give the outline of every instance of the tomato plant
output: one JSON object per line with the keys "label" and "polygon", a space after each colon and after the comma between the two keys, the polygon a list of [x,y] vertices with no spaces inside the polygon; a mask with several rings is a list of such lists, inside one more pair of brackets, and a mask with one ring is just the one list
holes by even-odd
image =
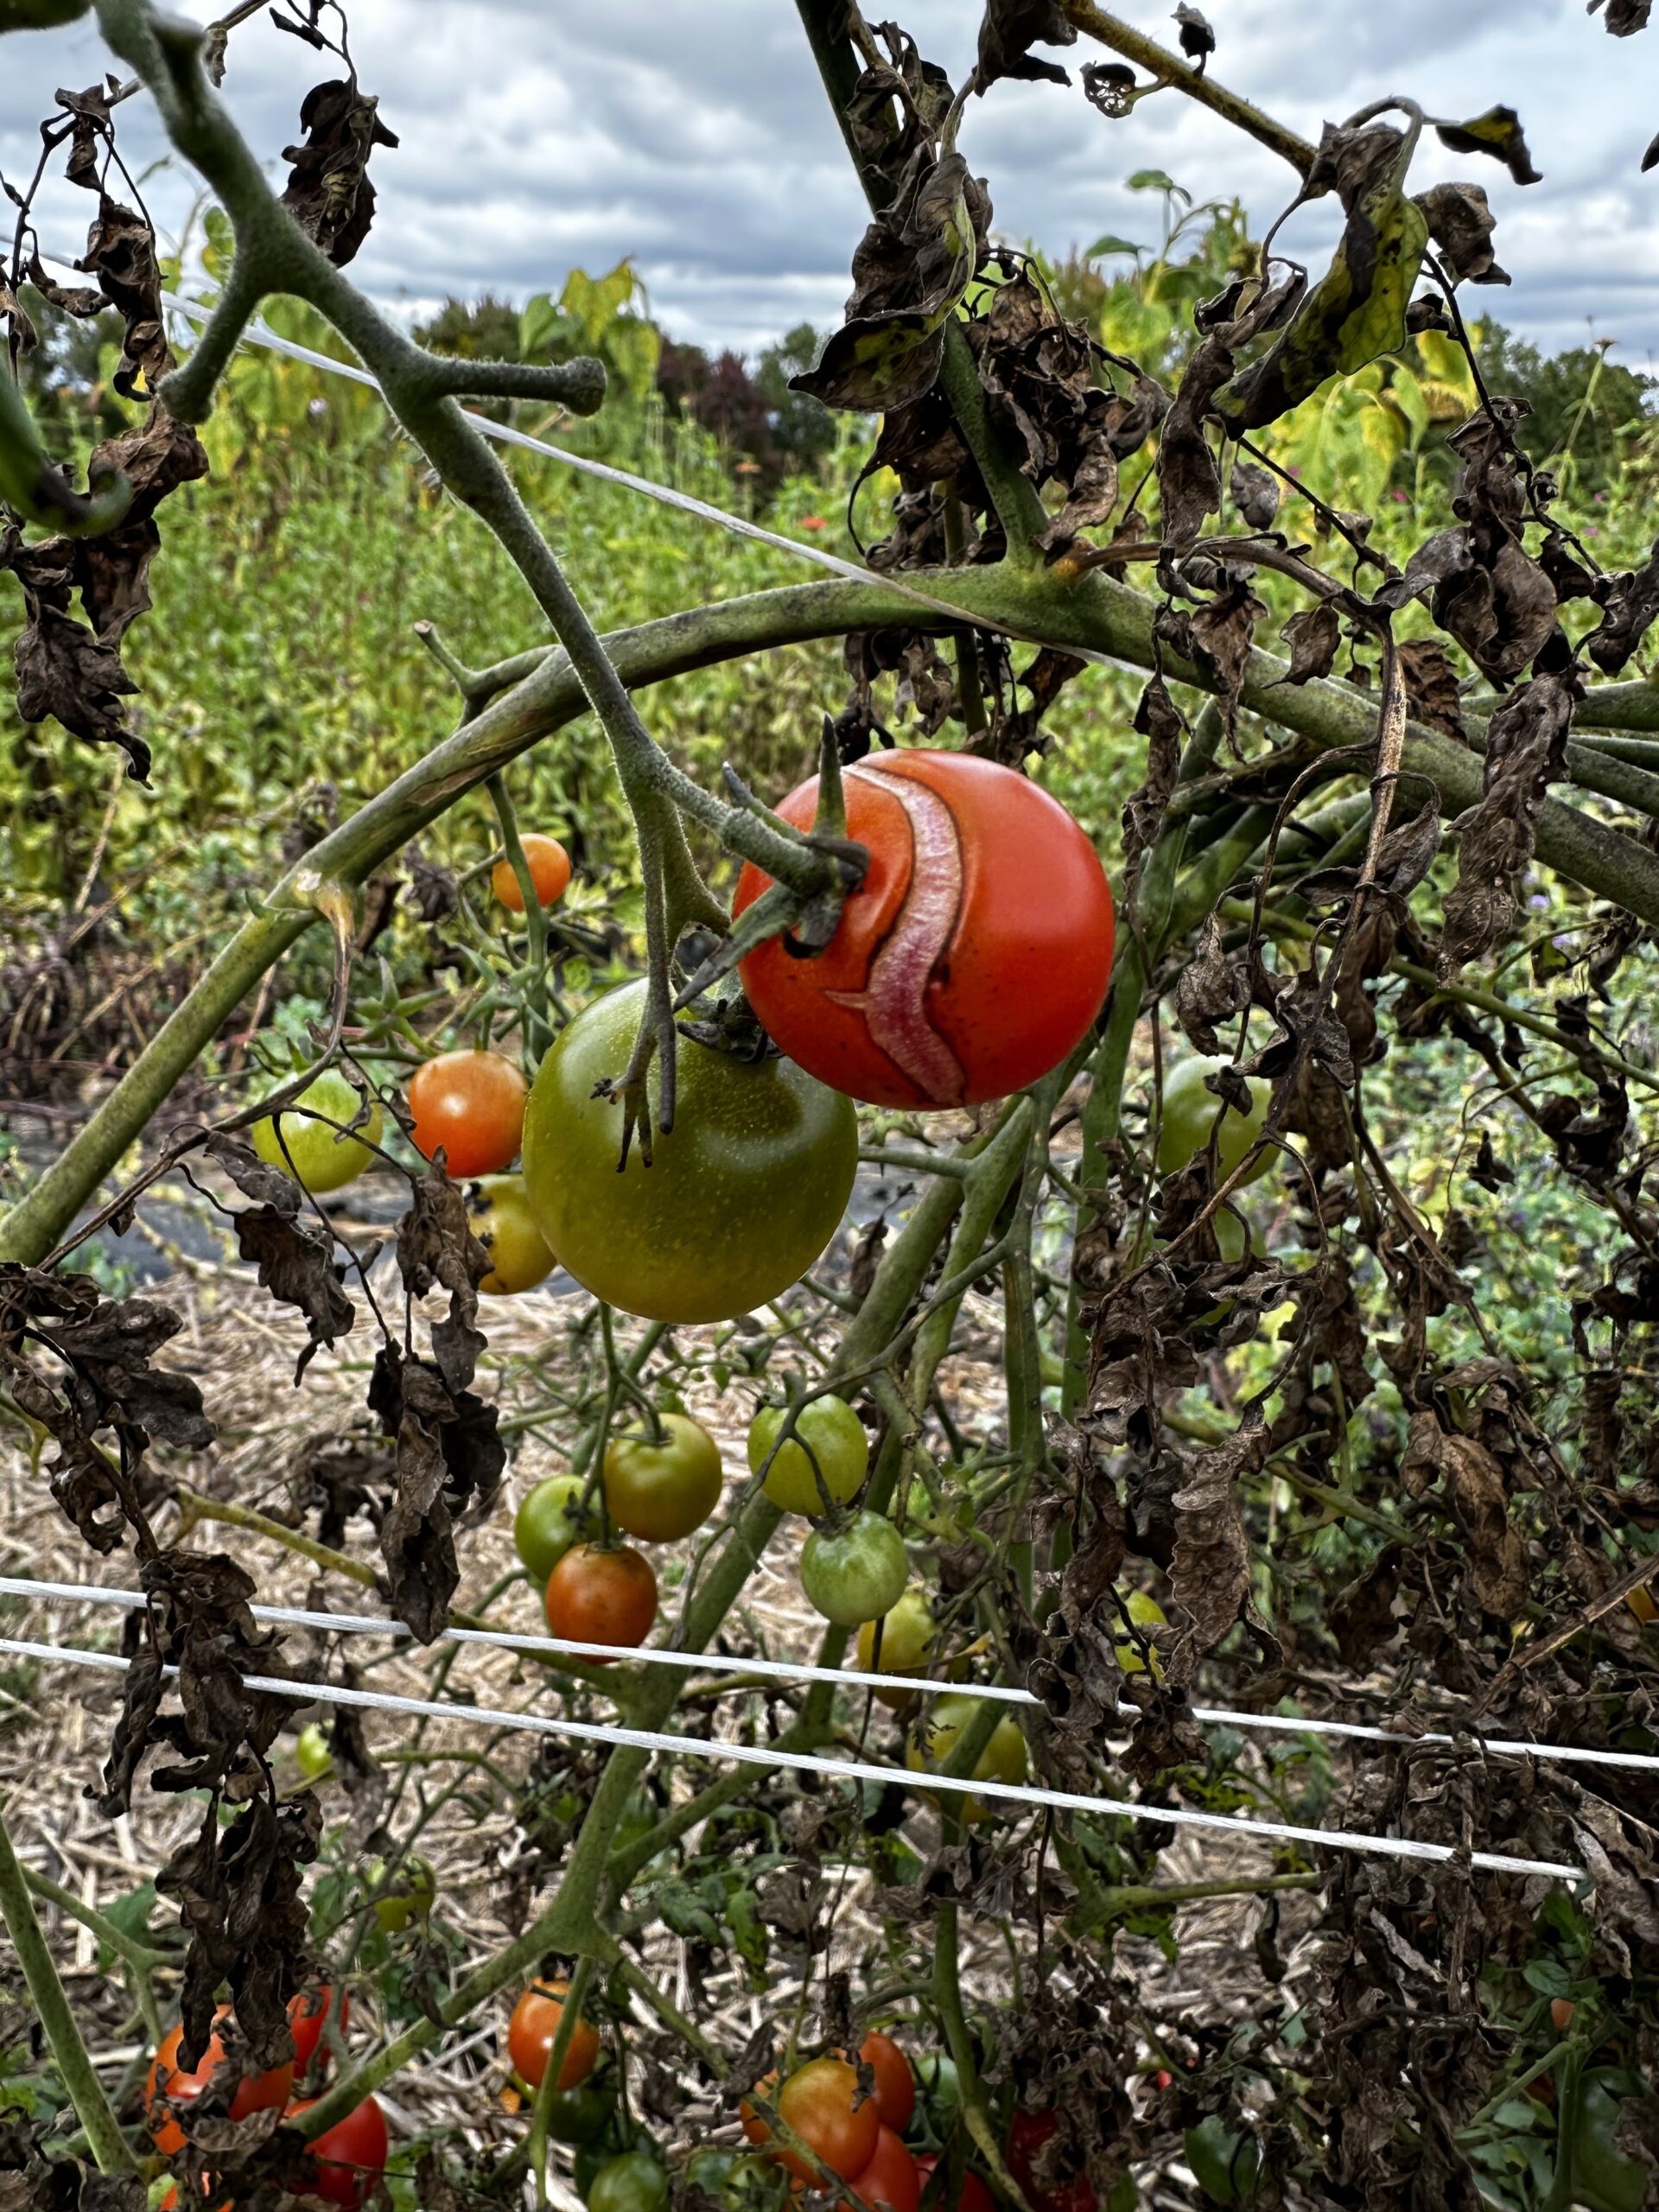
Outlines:
{"label": "tomato plant", "polygon": [[662,1441],[654,1443],[645,1429],[613,1436],[607,1445],[604,1465],[604,1497],[611,1516],[626,1533],[645,1541],[671,1541],[690,1534],[710,1516],[720,1501],[723,1469],[718,1446],[706,1427],[689,1416],[671,1412],[660,1415]]}
{"label": "tomato plant", "polygon": [[[1266,1122],[1271,1101],[1271,1086],[1261,1078],[1246,1078],[1250,1103],[1248,1113],[1241,1113],[1209,1086],[1209,1077],[1230,1064],[1223,1058],[1193,1056],[1183,1060],[1166,1074],[1163,1085],[1157,1158],[1160,1173],[1166,1174],[1184,1166],[1208,1145],[1213,1130],[1219,1129],[1217,1144],[1219,1178],[1229,1177],[1256,1141]],[[1276,1154],[1268,1146],[1245,1179],[1246,1184],[1258,1179],[1271,1169]]]}
{"label": "tomato plant", "polygon": [[922,2202],[927,2212],[995,2212],[995,2200],[982,2179],[970,2170],[963,2170],[954,2194],[949,2188],[947,2177],[936,2183],[933,2178],[941,2163],[938,2152],[918,2153],[915,2162],[923,2181]]}
{"label": "tomato plant", "polygon": [[[913,1770],[939,1770],[948,1763],[961,1735],[976,1715],[982,1700],[966,1693],[947,1693],[936,1699],[929,1713],[912,1730],[906,1748],[906,1763]],[[1023,1783],[1027,1774],[1027,1750],[1025,1738],[1016,1720],[1006,1714],[998,1719],[988,1742],[974,1765],[972,1779],[1014,1784]],[[950,1800],[960,1806],[963,1819],[975,1822],[986,1817],[987,1807],[978,1800],[953,1790]],[[992,1811],[997,1809],[995,1801],[989,1801]]]}
{"label": "tomato plant", "polygon": [[643,1554],[627,1547],[607,1548],[584,1542],[568,1548],[550,1574],[545,1591],[545,1614],[550,1634],[571,1641],[633,1648],[643,1643],[655,1622],[658,1603],[657,1574]]}
{"label": "tomato plant", "polygon": [[[770,2088],[779,2116],[830,2170],[849,2182],[868,2165],[877,2147],[880,2113],[875,2098],[859,2100],[856,2069],[844,2060],[824,2056],[798,2068],[778,2089],[773,2077],[761,2086],[764,2093]],[[748,2140],[759,2148],[772,2141],[767,2120],[746,2101],[742,2108],[742,2124]],[[797,2154],[782,2150],[775,2154],[783,2166],[810,2183],[816,2178],[809,2164]]]}
{"label": "tomato plant", "polygon": [[407,1095],[412,1143],[429,1160],[442,1150],[447,1174],[458,1181],[493,1175],[509,1167],[519,1150],[524,1124],[527,1084],[516,1065],[499,1052],[460,1049],[442,1053],[423,1063],[410,1079]]}
{"label": "tomato plant", "polygon": [[561,1558],[575,1542],[589,1541],[600,1533],[597,1510],[582,1506],[587,1485],[582,1477],[556,1476],[545,1478],[527,1492],[515,1514],[513,1536],[518,1554],[533,1581],[544,1586]]}
{"label": "tomato plant", "polygon": [[377,1859],[368,1870],[367,1884],[377,1920],[383,1930],[390,1934],[402,1933],[416,1922],[429,1918],[436,1897],[436,1875],[429,1861],[419,1855],[409,1854],[393,1866]]}
{"label": "tomato plant", "polygon": [[[944,1108],[1001,1097],[1033,1082],[1067,1058],[1098,1014],[1111,972],[1115,922],[1111,893],[1095,849],[1065,808],[1024,777],[978,756],[912,749],[871,757],[845,775],[848,834],[868,849],[870,865],[827,948],[812,959],[798,959],[774,938],[746,956],[741,969],[745,988],[760,1020],[782,1049],[823,1081],[855,1097],[890,1107]],[[803,830],[812,823],[818,795],[816,778],[791,792],[777,811]],[[734,907],[740,913],[766,890],[768,879],[751,863],[741,877]]]}
{"label": "tomato plant", "polygon": [[868,1460],[868,1440],[862,1423],[848,1402],[831,1394],[810,1401],[797,1414],[792,1433],[779,1445],[776,1442],[787,1415],[783,1408],[764,1406],[753,1416],[747,1434],[747,1459],[753,1473],[766,1466],[763,1486],[768,1497],[785,1510],[815,1517],[825,1512],[824,1491],[832,1504],[846,1503],[863,1484]]}
{"label": "tomato plant", "polygon": [[[346,2212],[360,2212],[378,2187],[389,2152],[389,2136],[384,2113],[377,2100],[371,2094],[340,2122],[315,2137],[310,2144],[306,2187],[328,2203],[346,2208]],[[288,2108],[290,2117],[304,2112],[314,2100],[296,2101]]]}
{"label": "tomato plant", "polygon": [[842,1626],[856,1626],[887,1613],[904,1593],[909,1565],[903,1541],[891,1522],[878,1514],[863,1510],[847,1520],[816,1527],[802,1550],[800,1568],[802,1586],[810,1604],[824,1618]]}
{"label": "tomato plant", "polygon": [[[543,833],[527,833],[519,839],[538,905],[546,909],[556,904],[569,886],[572,871],[569,855],[559,839]],[[493,895],[503,906],[516,914],[525,912],[525,900],[510,860],[505,856],[493,867],[491,881]]]}
{"label": "tomato plant", "polygon": [[[533,2091],[540,2086],[563,2018],[569,1984],[560,1980],[533,1985],[517,1999],[507,2031],[507,2050],[513,2069]],[[598,2063],[601,2048],[599,2036],[585,2015],[578,2018],[565,2052],[556,2087],[560,2092],[571,2092],[586,2082]]]}
{"label": "tomato plant", "polygon": [[359,1134],[341,1135],[358,1122],[363,1102],[346,1075],[330,1068],[312,1079],[292,1105],[253,1124],[249,1134],[256,1152],[269,1164],[293,1174],[314,1195],[326,1195],[348,1185],[371,1165],[383,1131],[384,1116],[378,1104],[372,1105]]}
{"label": "tomato plant", "polygon": [[622,1074],[645,1007],[645,985],[630,984],[593,1003],[564,1029],[538,1070],[525,1122],[524,1180],[539,1227],[564,1267],[585,1288],[625,1311],[662,1321],[714,1321],[747,1313],[791,1286],[819,1256],[839,1224],[852,1188],[858,1147],[853,1107],[788,1060],[742,1061],[728,1052],[688,1041],[679,1055],[677,1111],[672,1131],[656,1129],[649,1166],[637,1141],[618,1173],[623,1116],[594,1087]]}
{"label": "tomato plant", "polygon": [[[867,1620],[860,1626],[856,1650],[858,1666],[862,1671],[917,1676],[925,1673],[937,1634],[937,1621],[927,1592],[913,1586],[878,1620]],[[876,1688],[874,1696],[891,1710],[903,1711],[914,1703],[918,1693],[906,1689]],[[878,1649],[878,1627],[881,1634]]]}
{"label": "tomato plant", "polygon": [[[334,1991],[325,1983],[296,1993],[288,2007],[289,2030],[295,2043],[294,2070],[296,2080],[304,2077],[322,2043]],[[339,2032],[343,2037],[350,2018],[349,1993],[340,1990],[335,2023]]]}
{"label": "tomato plant", "polygon": [[[889,2212],[918,2212],[922,2178],[914,2156],[884,2116],[871,2158],[851,2180],[860,2199],[872,2208],[886,2206]],[[842,2199],[844,2212],[856,2212],[850,2200]]]}
{"label": "tomato plant", "polygon": [[467,1200],[470,1231],[490,1255],[490,1271],[479,1281],[478,1290],[490,1295],[514,1295],[538,1285],[552,1272],[557,1262],[538,1229],[530,1206],[521,1175],[499,1175],[486,1177],[467,1185]]}

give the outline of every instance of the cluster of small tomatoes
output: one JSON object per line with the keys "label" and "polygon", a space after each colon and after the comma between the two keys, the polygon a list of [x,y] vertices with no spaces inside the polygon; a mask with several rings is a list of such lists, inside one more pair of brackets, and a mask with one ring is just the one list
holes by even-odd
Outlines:
{"label": "cluster of small tomatoes", "polygon": [[[349,2016],[349,1999],[325,1986],[297,1994],[288,2007],[294,2059],[258,2074],[232,2079],[235,2063],[216,2031],[194,2068],[181,2064],[181,2024],[165,2036],[148,2070],[143,2099],[147,2127],[156,2151],[169,2158],[181,2152],[187,2141],[180,2116],[210,2090],[231,2089],[227,2116],[235,2122],[273,2108],[291,2118],[305,2111],[316,2096],[295,2094],[296,2084],[327,2073],[328,2053],[324,2042],[332,2012],[335,2029],[343,2035]],[[386,2164],[390,2140],[384,2113],[372,2094],[311,2143],[305,2185],[308,2194],[353,2212],[368,2202]],[[173,2212],[180,2200],[175,2188],[162,2199],[161,2212]],[[230,2008],[221,2007],[217,2018],[224,2021]]]}
{"label": "cluster of small tomatoes", "polygon": [[[741,2120],[750,2157],[769,2171],[818,2191],[842,2181],[871,2212],[918,2212],[924,2202],[945,2212],[992,2212],[993,2199],[986,2183],[972,2171],[940,2171],[940,2153],[906,2141],[918,2128],[918,2078],[901,2044],[883,2031],[867,2033],[853,2058],[832,2053],[766,2076],[741,2105]],[[594,2079],[602,2055],[600,2038],[587,2019],[579,2017],[568,2037],[557,2081],[545,2102],[550,2137],[578,2147],[575,2177],[591,2212],[666,2212],[671,2195],[669,2173],[655,2150],[595,2148],[613,2114],[611,2094]],[[507,2055],[518,2083],[531,2098],[542,2088],[569,1997],[565,1983],[536,1984],[518,1999],[507,2030]],[[1054,2113],[1014,2112],[1004,2154],[1034,2212],[1097,2212],[1094,2191],[1084,2179],[1046,2190],[1035,2179],[1035,2161],[1058,2125]],[[936,2054],[922,2062],[935,2122],[949,2128],[956,2118],[957,2071],[949,2057]],[[687,2176],[712,2197],[724,2194],[740,2154],[710,2150],[695,2153]],[[837,2210],[858,2212],[853,2195]],[[860,2088],[864,2069],[871,2086]]]}

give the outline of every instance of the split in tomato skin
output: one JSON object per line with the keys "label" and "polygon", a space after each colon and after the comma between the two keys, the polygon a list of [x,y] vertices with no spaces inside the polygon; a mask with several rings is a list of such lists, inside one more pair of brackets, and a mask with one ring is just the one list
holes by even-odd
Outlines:
{"label": "split in tomato skin", "polygon": [[[618,1077],[629,1062],[646,999],[642,982],[621,987],[588,1007],[564,1030],[539,1067],[525,1118],[524,1174],[531,1205],[543,1237],[568,1271],[591,1294],[644,1319],[684,1323],[714,1322],[748,1313],[791,1287],[817,1259],[840,1224],[856,1173],[857,1119],[850,1103],[785,1058],[750,1064],[687,1039],[679,1044],[676,1126],[654,1132],[652,1165],[645,1165],[637,1137],[620,1173],[623,1109],[594,1093],[595,1084]],[[647,1081],[654,1116],[659,1112],[660,1067],[654,1064]]]}
{"label": "split in tomato skin", "polygon": [[[890,1108],[941,1109],[996,1099],[1027,1086],[1065,1059],[1096,1020],[1109,981],[1114,939],[1114,902],[1098,857],[1082,829],[1058,803],[1021,775],[980,757],[912,747],[860,763],[844,777],[849,836],[868,849],[868,873],[847,901],[830,944],[813,958],[797,958],[781,937],[766,940],[740,963],[743,984],[758,1018],[780,1049],[822,1080],[852,1096]],[[816,778],[785,798],[777,811],[795,827],[810,828],[817,804]],[[737,915],[762,893],[771,880],[751,863],[744,868],[733,905]]]}

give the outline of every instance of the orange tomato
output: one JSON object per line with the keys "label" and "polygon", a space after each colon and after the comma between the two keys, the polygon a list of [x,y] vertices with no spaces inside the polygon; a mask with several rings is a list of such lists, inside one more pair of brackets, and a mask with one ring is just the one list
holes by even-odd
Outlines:
{"label": "orange tomato", "polygon": [[508,1167],[519,1149],[529,1087],[516,1065],[494,1052],[459,1050],[440,1054],[417,1068],[408,1086],[407,1102],[412,1122],[411,1140],[423,1156],[431,1160],[442,1147],[448,1175],[457,1181],[494,1174]]}
{"label": "orange tomato", "polygon": [[[324,2028],[334,1993],[326,1983],[299,1993],[290,2001],[288,2008],[289,2024],[296,2045],[294,2069],[296,2077],[303,2076],[323,2038]],[[343,2036],[349,2021],[349,1996],[344,1991],[340,1993],[335,2025]]]}
{"label": "orange tomato", "polygon": [[[556,905],[569,883],[572,869],[569,855],[559,840],[549,836],[532,832],[522,837],[521,842],[538,903],[543,909]],[[524,912],[524,899],[510,860],[505,857],[493,865],[491,887],[497,901],[514,913]]]}
{"label": "orange tomato", "polygon": [[[824,2057],[809,2062],[792,2073],[779,2090],[774,2090],[775,2075],[762,2083],[783,2120],[825,2166],[844,2180],[851,2181],[868,2165],[876,2152],[880,2125],[878,2101],[872,2097],[859,2103],[856,2069],[842,2058]],[[745,2101],[740,2110],[745,2134],[752,2144],[760,2148],[772,2141],[770,2125]],[[774,2154],[787,2170],[805,2181],[817,2179],[806,2161],[786,2150]]]}
{"label": "orange tomato", "polygon": [[911,2122],[916,2104],[916,2085],[910,2063],[902,2049],[891,2037],[874,2030],[865,2037],[859,2049],[859,2058],[872,2068],[875,2079],[875,2098],[881,2124],[900,2136]]}
{"label": "orange tomato", "polygon": [[[517,2075],[532,2091],[541,2085],[562,2020],[568,1985],[563,1980],[533,1985],[519,1997],[509,2022],[507,2035],[509,2059]],[[578,2018],[564,2056],[556,2087],[562,2092],[579,2086],[593,2071],[600,2054],[600,2037],[584,2017]]]}
{"label": "orange tomato", "polygon": [[[218,2033],[212,2035],[198,2067],[186,2069],[179,2061],[183,2032],[181,2022],[166,2034],[148,2070],[143,2101],[147,2125],[156,2150],[165,2156],[175,2156],[185,2149],[186,2138],[179,2120],[168,2105],[192,2105],[232,2063]],[[229,2118],[239,2121],[255,2112],[283,2106],[291,2092],[294,2069],[292,2062],[238,2081],[229,2106]],[[215,2019],[228,2018],[232,2008],[221,2006]]]}
{"label": "orange tomato", "polygon": [[[877,2146],[869,2161],[852,2179],[852,2186],[864,2203],[872,2208],[887,2207],[887,2212],[918,2212],[923,2179],[914,2157],[896,2132],[885,2122],[878,2126]],[[858,2212],[858,2208],[849,2199],[843,2199],[837,2212]]]}
{"label": "orange tomato", "polygon": [[608,1549],[585,1543],[571,1546],[554,1567],[545,1587],[544,1609],[550,1632],[559,1638],[632,1649],[642,1643],[652,1627],[658,1610],[658,1584],[654,1570],[642,1554],[628,1547]]}

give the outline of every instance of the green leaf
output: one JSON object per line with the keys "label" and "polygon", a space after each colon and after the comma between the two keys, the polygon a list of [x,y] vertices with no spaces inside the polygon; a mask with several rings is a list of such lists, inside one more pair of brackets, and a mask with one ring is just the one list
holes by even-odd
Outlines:
{"label": "green leaf", "polygon": [[1176,182],[1163,170],[1148,168],[1137,171],[1126,180],[1127,188],[1135,191],[1154,191],[1179,197],[1189,206],[1192,202],[1192,194]]}
{"label": "green leaf", "polygon": [[1085,251],[1084,258],[1091,259],[1126,253],[1138,257],[1147,249],[1139,245],[1112,234],[1105,234],[1092,244]]}
{"label": "green leaf", "polygon": [[1571,1987],[1570,1978],[1558,1961],[1548,1958],[1534,1958],[1523,1967],[1522,1977],[1529,1986],[1541,1994],[1552,1998],[1567,1996]]}
{"label": "green leaf", "polygon": [[1226,2206],[1249,2204],[1254,2198],[1260,2160],[1259,2149],[1254,2139],[1233,2131],[1220,2114],[1212,2114],[1185,2133],[1185,2159],[1202,2190],[1215,2202]]}

